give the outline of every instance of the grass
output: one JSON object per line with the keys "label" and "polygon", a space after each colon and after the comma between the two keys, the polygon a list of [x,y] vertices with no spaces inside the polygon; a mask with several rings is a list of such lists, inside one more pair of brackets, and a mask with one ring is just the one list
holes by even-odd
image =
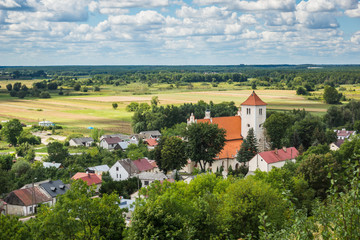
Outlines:
{"label": "grass", "polygon": [[[170,84],[154,84],[150,87],[144,84],[134,83],[123,86],[102,86],[100,92],[96,92],[90,91],[86,93],[75,92],[70,89],[70,96],[60,96],[54,93],[50,99],[33,99],[29,98],[23,99],[11,98],[4,88],[7,83],[13,83],[17,81],[1,81],[0,106],[0,120],[4,120],[13,118],[17,118],[26,123],[33,124],[45,119],[62,126],[64,129],[60,130],[60,134],[81,133],[88,136],[91,131],[87,129],[89,126],[105,130],[106,133],[114,132],[127,133],[131,133],[131,117],[134,113],[129,113],[125,109],[128,104],[133,101],[150,103],[151,98],[158,95],[161,105],[171,104],[178,105],[191,102],[195,103],[202,99],[206,102],[212,101],[218,103],[225,101],[234,101],[238,107],[250,95],[252,91],[249,86],[235,86],[235,84],[221,83],[216,87],[212,87],[211,84],[206,85],[202,83],[193,83],[192,90],[185,86],[170,88]],[[293,90],[269,90],[261,88],[255,92],[268,104],[267,108],[279,111],[305,108],[305,110],[310,111],[318,115],[324,114],[329,106],[320,101],[310,100],[306,97],[301,96],[297,96]],[[356,99],[360,99],[360,87],[349,86],[344,86],[346,89],[345,94],[351,96]],[[118,102],[118,107],[115,111],[112,107],[113,102]],[[26,80],[26,85],[30,85],[35,81]]]}

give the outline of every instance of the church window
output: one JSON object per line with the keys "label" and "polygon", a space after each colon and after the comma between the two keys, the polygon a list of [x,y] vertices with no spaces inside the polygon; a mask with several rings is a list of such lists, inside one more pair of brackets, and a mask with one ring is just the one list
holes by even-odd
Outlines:
{"label": "church window", "polygon": [[260,108],[259,111],[259,115],[262,115],[262,108]]}
{"label": "church window", "polygon": [[250,127],[250,124],[247,124],[248,127]]}
{"label": "church window", "polygon": [[251,109],[249,108],[247,108],[247,115],[250,115],[251,113]]}

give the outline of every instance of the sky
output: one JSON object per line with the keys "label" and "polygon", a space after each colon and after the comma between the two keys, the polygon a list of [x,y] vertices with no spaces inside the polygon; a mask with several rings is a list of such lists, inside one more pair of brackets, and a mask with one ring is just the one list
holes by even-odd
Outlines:
{"label": "sky", "polygon": [[0,0],[0,66],[78,65],[227,65],[250,64],[360,64],[360,0],[309,0],[305,1],[295,0]]}

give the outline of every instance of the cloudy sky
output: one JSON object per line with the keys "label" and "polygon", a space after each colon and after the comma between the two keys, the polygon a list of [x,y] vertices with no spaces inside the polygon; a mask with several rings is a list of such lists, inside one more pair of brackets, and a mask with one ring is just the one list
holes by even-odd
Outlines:
{"label": "cloudy sky", "polygon": [[305,1],[295,0],[0,0],[0,65],[152,65],[159,64],[163,65],[252,64],[277,64],[281,63],[294,64],[310,63],[335,64],[360,64],[360,2],[356,0],[309,0]]}

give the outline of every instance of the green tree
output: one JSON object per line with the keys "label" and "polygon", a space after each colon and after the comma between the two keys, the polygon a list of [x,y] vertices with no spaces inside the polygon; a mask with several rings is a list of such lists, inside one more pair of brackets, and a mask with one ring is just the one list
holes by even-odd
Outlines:
{"label": "green tree", "polygon": [[169,137],[162,136],[159,141],[158,145],[155,149],[154,155],[156,163],[160,170],[164,172],[165,174],[169,171],[174,170],[180,170],[184,166],[185,166],[187,162],[187,158],[185,152],[185,144],[180,138],[175,136]]}
{"label": "green tree", "polygon": [[27,161],[23,159],[18,159],[12,166],[11,171],[18,177],[19,177],[27,173],[27,171],[29,171],[31,167],[31,164]]}
{"label": "green tree", "polygon": [[115,109],[116,110],[118,106],[119,105],[115,102],[113,103],[112,104],[113,109]]}
{"label": "green tree", "polygon": [[1,228],[0,235],[0,239],[8,239],[25,240],[32,239],[32,237],[29,230],[30,230],[28,226],[18,219],[17,217],[13,216],[6,215],[0,214],[0,230]]}
{"label": "green tree", "polygon": [[138,107],[139,109],[139,103],[135,102],[131,102],[130,104],[126,106],[126,111],[130,112],[134,112],[137,111]]}
{"label": "green tree", "polygon": [[6,85],[6,87],[9,92],[12,91],[12,83],[11,85],[10,83]]}
{"label": "green tree", "polygon": [[23,130],[23,128],[19,120],[17,119],[13,119],[4,124],[4,125],[1,131],[2,135],[8,143],[13,144],[11,145],[16,146],[17,142],[17,139],[20,135]]}
{"label": "green tree", "polygon": [[272,114],[266,120],[264,124],[265,130],[266,128],[266,133],[271,143],[271,147],[274,148],[281,148],[282,146],[282,140],[286,134],[285,134],[287,129],[291,126],[292,122],[292,121],[291,117],[287,114],[278,112],[276,112]]}
{"label": "green tree", "polygon": [[55,141],[48,144],[48,160],[51,162],[64,163],[69,154],[68,150],[62,143],[58,142]]}
{"label": "green tree", "polygon": [[160,102],[158,96],[153,96],[151,100],[151,106],[157,106]]}
{"label": "green tree", "polygon": [[81,87],[80,83],[75,83],[74,87],[73,87],[75,91],[80,91]]}
{"label": "green tree", "polygon": [[308,94],[307,90],[303,87],[301,87],[301,86],[297,88],[296,94],[299,95],[308,95]]}
{"label": "green tree", "polygon": [[35,239],[123,239],[123,232],[125,228],[125,222],[122,216],[123,212],[119,206],[119,199],[117,195],[113,194],[109,195],[105,194],[100,198],[91,198],[94,193],[93,189],[89,190],[89,188],[85,182],[79,180],[73,182],[70,189],[65,194],[58,197],[56,204],[53,207],[41,206],[36,218],[30,221],[30,225]]}
{"label": "green tree", "polygon": [[186,149],[187,155],[191,160],[199,165],[202,171],[205,171],[207,164],[211,164],[216,156],[222,150],[225,145],[225,140],[226,130],[219,128],[216,124],[200,123],[195,123],[189,125],[184,134],[187,141],[186,145]]}
{"label": "green tree", "polygon": [[256,137],[255,137],[253,128],[250,128],[247,135],[246,139],[244,139],[236,158],[238,162],[244,163],[250,161],[258,152],[258,145]]}
{"label": "green tree", "polygon": [[339,103],[340,100],[342,96],[342,94],[337,91],[334,87],[330,86],[327,85],[326,87],[325,85],[323,97],[326,103],[330,104],[334,104]]}

